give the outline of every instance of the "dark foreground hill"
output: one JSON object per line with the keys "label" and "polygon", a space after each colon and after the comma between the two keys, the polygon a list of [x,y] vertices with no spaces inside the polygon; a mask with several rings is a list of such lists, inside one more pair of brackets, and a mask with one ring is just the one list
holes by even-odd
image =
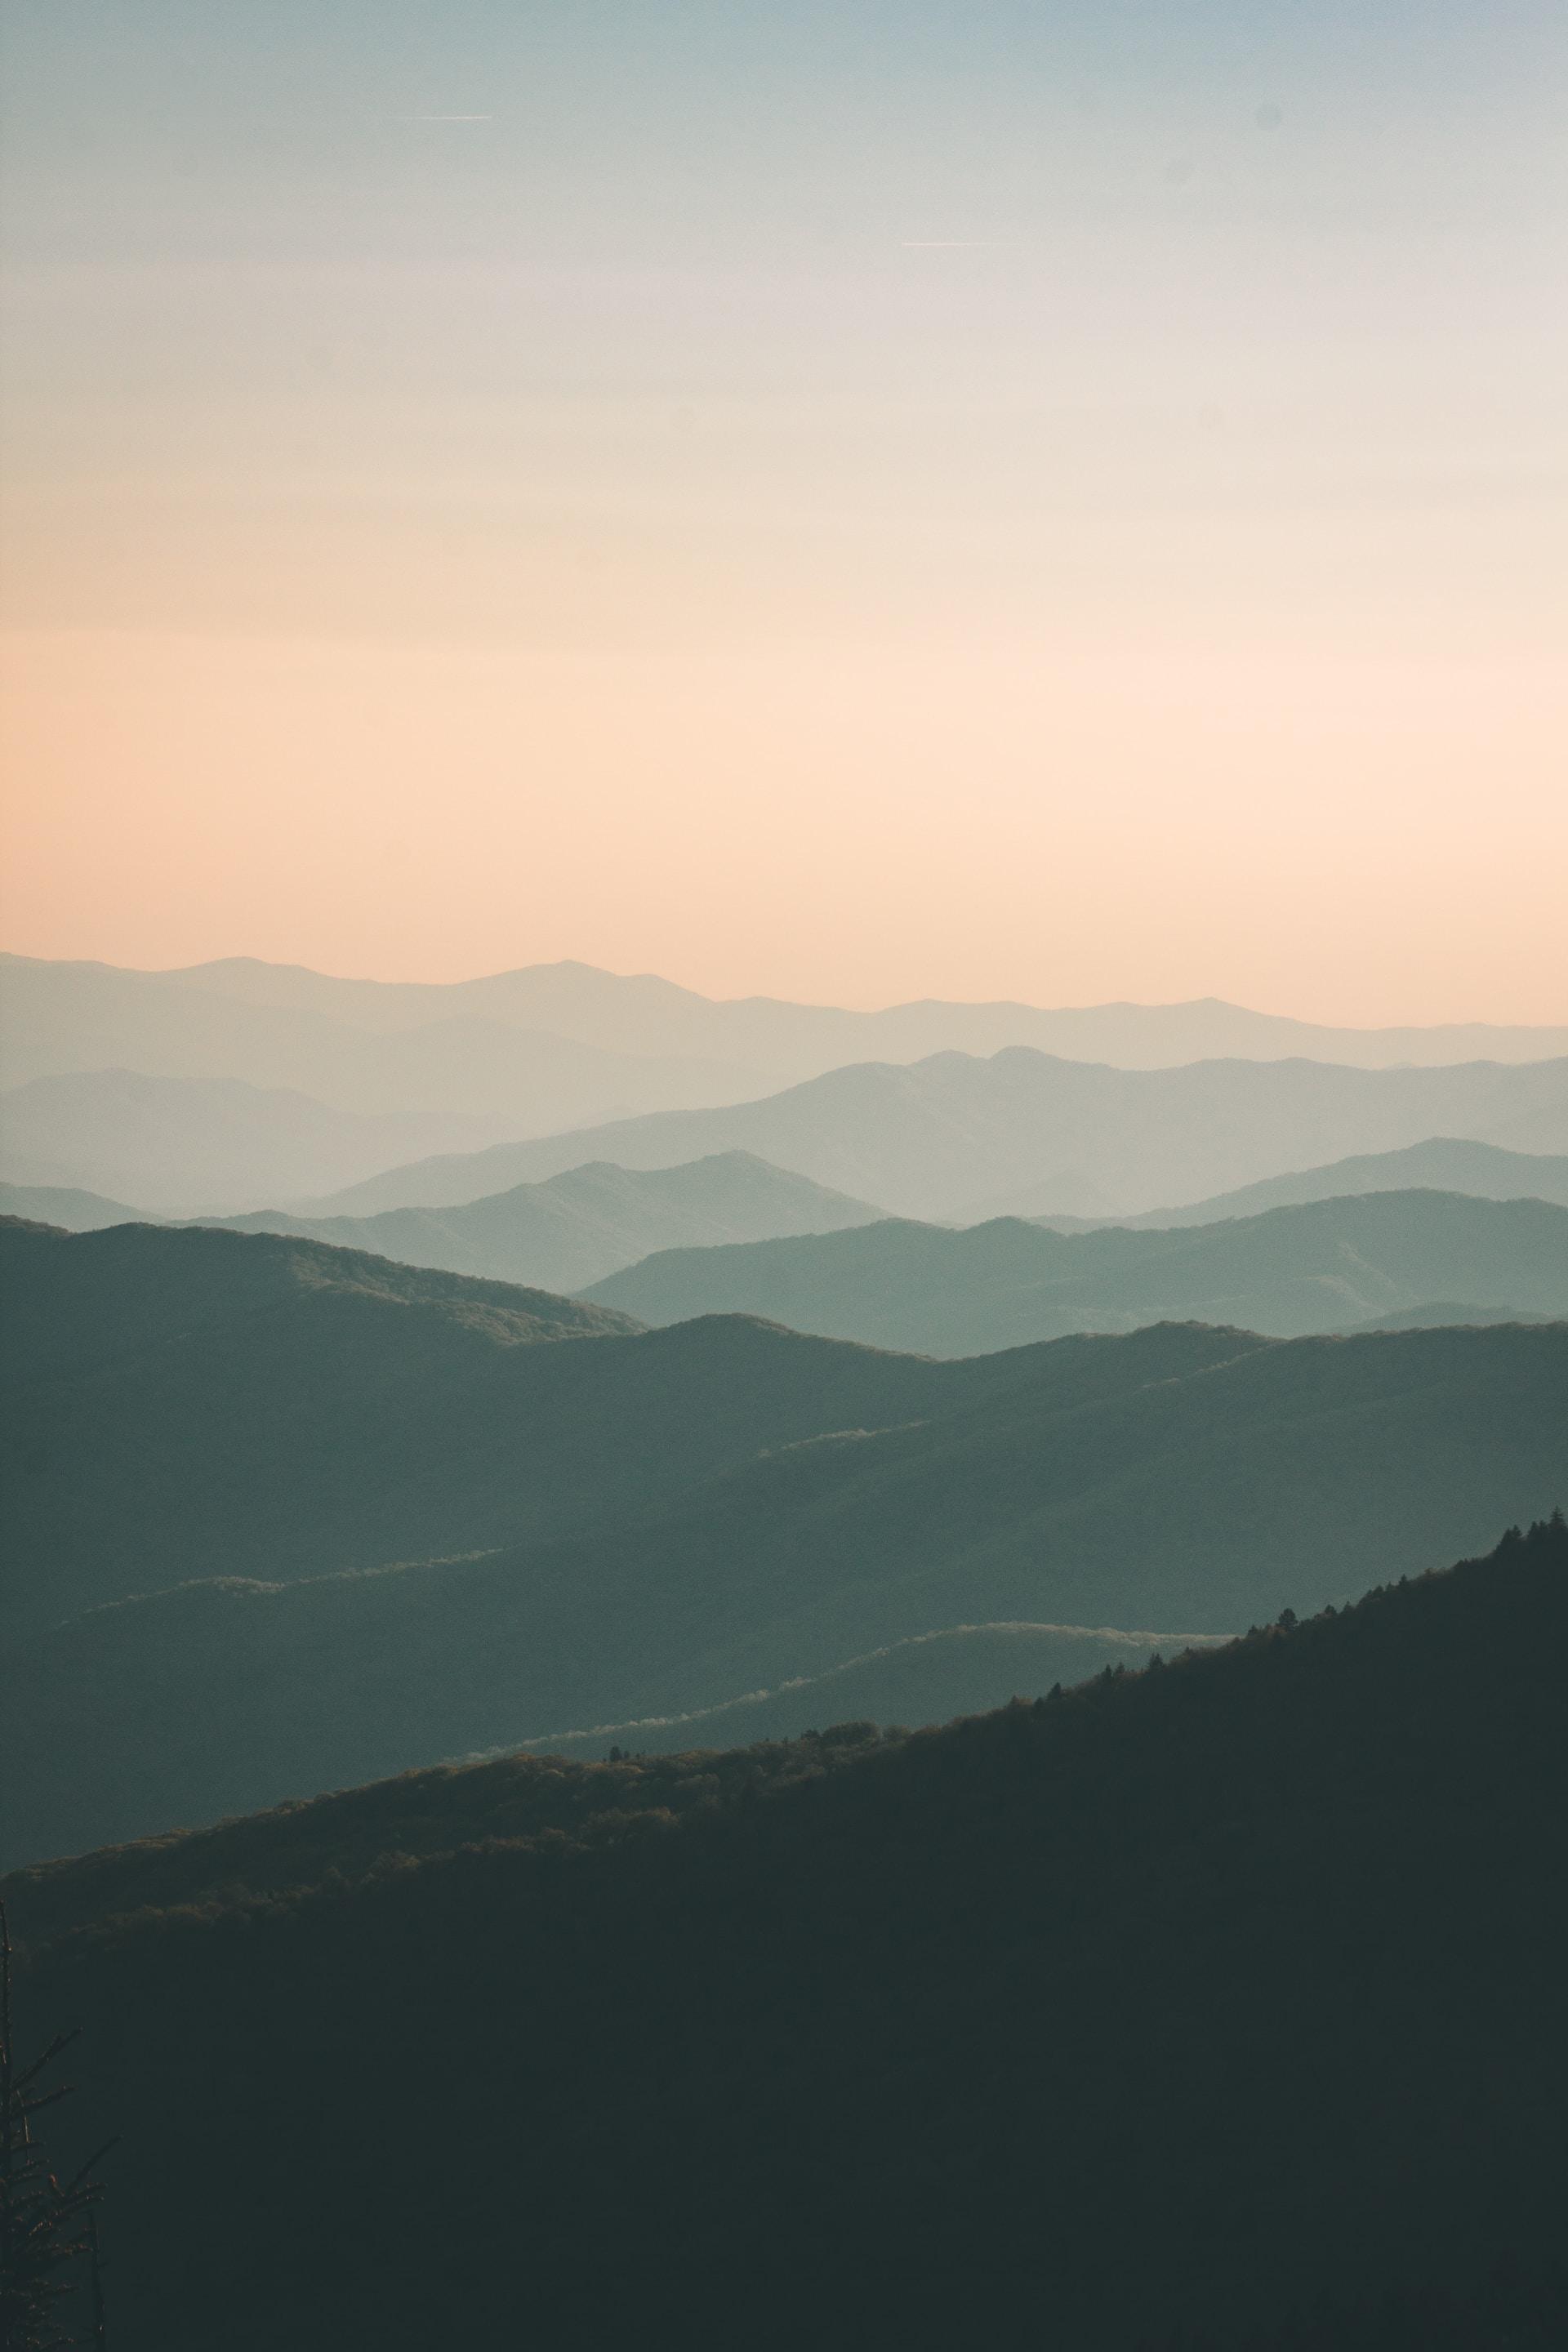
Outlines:
{"label": "dark foreground hill", "polygon": [[239,1231],[296,1234],[407,1262],[564,1292],[577,1291],[658,1249],[725,1245],[785,1235],[824,1233],[873,1222],[883,1213],[740,1150],[670,1169],[627,1170],[601,1161],[572,1169],[553,1178],[449,1208],[395,1210],[367,1217],[305,1218],[269,1210],[223,1221]]}
{"label": "dark foreground hill", "polygon": [[1560,1661],[1568,1643],[1568,1541],[1560,1524],[1343,1612],[934,1733],[581,1768],[528,1759],[415,1780],[11,1883],[15,1927],[35,1945],[74,1917],[98,1924],[33,1950],[19,1990],[29,2020],[84,2025],[72,2137],[125,2137],[110,2167],[115,2343],[125,2352],[607,2344],[801,2346],[1058,2344],[1077,2351],[1543,2352],[1563,2341],[1568,1879],[1556,1861],[1568,1785]]}
{"label": "dark foreground hill", "polygon": [[1194,1199],[1339,1155],[1389,1150],[1437,1134],[1478,1138],[1526,1152],[1568,1151],[1568,1057],[1511,1067],[1482,1062],[1439,1068],[1353,1069],[1310,1062],[1203,1061],[1171,1069],[1118,1070],[1014,1047],[985,1059],[943,1052],[907,1067],[868,1064],[841,1068],[761,1100],[700,1111],[671,1112],[395,1168],[309,1206],[311,1216],[464,1202],[600,1158],[626,1167],[658,1168],[737,1148],[905,1216],[967,1218],[973,1202],[1025,1185],[1043,1187],[1040,1208],[1111,1216]]}
{"label": "dark foreground hill", "polygon": [[823,1334],[941,1355],[963,1355],[1084,1330],[1122,1330],[1162,1318],[1201,1319],[1283,1336],[1344,1328],[1438,1299],[1568,1316],[1568,1209],[1532,1200],[1497,1202],[1432,1192],[1401,1192],[1319,1202],[1194,1229],[1060,1233],[1010,1218],[960,1231],[896,1221],[831,1235],[710,1249],[665,1251],[590,1288],[592,1298],[657,1326],[713,1312],[751,1312]]}
{"label": "dark foreground hill", "polygon": [[[1416,1570],[1512,1518],[1548,1511],[1568,1479],[1568,1326],[1428,1331],[1279,1343],[1201,1326],[1157,1326],[1123,1338],[1082,1338],[952,1365],[877,1355],[729,1318],[657,1333],[510,1349],[500,1371],[458,1397],[479,1433],[443,1504],[527,1528],[465,1558],[307,1577],[289,1582],[224,1575],[216,1545],[202,1576],[14,1641],[0,1672],[0,1777],[7,1788],[7,1859],[57,1853],[552,1734],[707,1708],[957,1624],[1019,1623],[1227,1633],[1291,1605],[1343,1601],[1383,1570]],[[205,1448],[135,1492],[149,1574],[160,1526],[171,1557],[236,1498],[207,1479]],[[923,1703],[934,1716],[973,1702],[964,1653],[951,1651]],[[409,1461],[367,1454],[365,1469],[436,1480],[443,1450],[415,1454],[417,1424],[402,1421]],[[234,1442],[258,1496],[289,1476],[287,1451],[270,1472]],[[328,1452],[322,1486],[337,1492],[361,1469]],[[113,1480],[99,1488],[99,1524],[115,1524]],[[386,1538],[363,1479],[358,1514]],[[406,1517],[428,1497],[398,1488]]]}
{"label": "dark foreground hill", "polygon": [[68,1237],[0,1221],[0,1481],[5,1496],[4,1610],[13,1621],[40,1624],[88,1605],[204,1574],[261,1573],[275,1579],[451,1553],[564,1531],[651,1504],[769,1448],[845,1428],[882,1429],[1012,1384],[1012,1367],[940,1365],[805,1338],[731,1318],[683,1333],[643,1334],[627,1318],[574,1299],[404,1265],[301,1239],[132,1225]]}

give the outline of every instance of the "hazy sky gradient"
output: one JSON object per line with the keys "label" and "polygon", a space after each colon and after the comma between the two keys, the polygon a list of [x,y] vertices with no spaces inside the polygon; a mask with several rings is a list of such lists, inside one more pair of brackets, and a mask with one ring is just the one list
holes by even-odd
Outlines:
{"label": "hazy sky gradient", "polygon": [[1184,0],[1178,5],[580,0],[279,0],[244,11],[194,0],[13,0],[5,42],[7,944],[157,964],[238,950],[391,976],[447,977],[569,953],[705,987],[874,1002],[918,992],[1070,1001],[1217,993],[1328,1019],[1568,1018],[1564,457],[1568,455],[1568,226],[1563,140],[1568,17],[1533,0]]}

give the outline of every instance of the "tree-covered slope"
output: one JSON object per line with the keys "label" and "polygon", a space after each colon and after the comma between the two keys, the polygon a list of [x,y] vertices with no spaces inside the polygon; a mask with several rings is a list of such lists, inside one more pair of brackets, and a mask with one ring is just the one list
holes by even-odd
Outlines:
{"label": "tree-covered slope", "polygon": [[247,1573],[277,1578],[432,1556],[551,1534],[654,1502],[762,1450],[840,1428],[882,1428],[1009,1383],[1010,1367],[936,1365],[724,1319],[683,1333],[639,1334],[626,1318],[577,1300],[404,1265],[301,1239],[134,1226],[68,1237],[0,1223],[0,1274],[8,1309],[0,1336],[0,1477],[6,1503],[3,1603],[9,1618],[40,1624],[85,1606],[200,1575]]}
{"label": "tree-covered slope", "polygon": [[892,1220],[853,1232],[713,1249],[665,1251],[591,1287],[588,1296],[653,1325],[702,1313],[751,1312],[831,1336],[944,1355],[966,1354],[1083,1330],[1115,1330],[1164,1318],[1196,1318],[1285,1337],[1347,1328],[1436,1299],[1464,1299],[1479,1305],[1568,1315],[1568,1208],[1528,1199],[1500,1202],[1417,1190],[1319,1202],[1192,1229],[1060,1233],[1010,1218],[959,1231]]}
{"label": "tree-covered slope", "polygon": [[1568,1727],[1558,1684],[1568,1624],[1568,1542],[1559,1522],[1451,1572],[1379,1591],[1355,1609],[933,1733],[577,1768],[532,1759],[416,1779],[9,1883],[28,2015],[85,2026],[74,2133],[125,2135],[111,2179],[116,2342],[131,2352],[446,2343],[858,2345],[1055,2340],[1084,2352],[1331,2345],[1368,2352],[1542,2351],[1561,2339],[1568,1885],[1554,1850],[1568,1796]]}
{"label": "tree-covered slope", "polygon": [[[0,1767],[9,1785],[11,1858],[58,1853],[566,1730],[701,1709],[946,1627],[999,1622],[1226,1633],[1292,1604],[1345,1601],[1382,1569],[1415,1571],[1503,1522],[1548,1511],[1568,1479],[1568,1327],[1508,1328],[1278,1342],[1191,1325],[1075,1339],[950,1366],[865,1354],[863,1386],[907,1407],[875,1429],[853,1419],[852,1373],[831,1344],[721,1318],[623,1341],[510,1351],[513,1365],[542,1364],[547,1386],[531,1387],[546,1466],[574,1435],[594,1499],[640,1493],[640,1506],[471,1557],[291,1581],[209,1576],[77,1618],[12,1646],[0,1695]],[[798,1349],[806,1393],[777,1392],[830,1433],[768,1445],[748,1366],[785,1366]],[[562,1377],[584,1368],[601,1384],[620,1366],[611,1423],[551,1419],[549,1397],[586,1393]],[[957,1654],[925,1703],[938,1716],[972,1702]],[[652,1444],[639,1480],[616,1449],[636,1412]],[[731,1448],[699,1447],[687,1425],[700,1395]],[[542,1469],[534,1527],[562,1500]],[[816,1382],[831,1369],[842,1381],[836,1421]],[[78,1760],[63,1778],[47,1762],[63,1748]]]}

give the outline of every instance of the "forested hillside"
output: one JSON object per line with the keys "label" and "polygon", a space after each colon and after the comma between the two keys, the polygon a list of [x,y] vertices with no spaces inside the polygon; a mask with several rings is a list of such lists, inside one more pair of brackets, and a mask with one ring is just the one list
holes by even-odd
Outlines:
{"label": "forested hillside", "polygon": [[[380,1392],[358,1372],[353,1412],[321,1411],[340,1391],[336,1354],[279,1353],[220,1447],[196,1409],[206,1366],[237,1385],[256,1334],[242,1321],[187,1357],[184,1339],[127,1360],[121,1376],[58,1384],[52,1411],[68,1430],[96,1414],[97,1449],[58,1454],[53,1484],[30,1474],[29,1630],[8,1645],[0,1712],[12,1859],[66,1851],[551,1734],[709,1707],[952,1626],[1007,1622],[1225,1634],[1291,1606],[1345,1601],[1383,1569],[1415,1572],[1510,1518],[1549,1511],[1564,1481],[1568,1326],[1426,1331],[1279,1343],[1203,1326],[1167,1325],[943,1364],[807,1339],[739,1318],[717,1318],[660,1332],[510,1346],[475,1339],[458,1369]],[[49,1624],[44,1604],[112,1574],[133,1597]],[[933,1715],[973,1703],[958,1651],[950,1696],[924,1686]],[[19,1485],[41,1422],[20,1413],[13,1433]],[[154,1242],[284,1248],[239,1237],[173,1234]],[[334,1574],[327,1545],[361,1546]]]}
{"label": "forested hillside", "polygon": [[1194,1228],[1060,1234],[1013,1218],[957,1231],[895,1220],[837,1234],[717,1248],[667,1250],[591,1287],[591,1297],[656,1325],[717,1311],[755,1313],[831,1336],[943,1355],[962,1355],[1083,1330],[1117,1330],[1163,1318],[1197,1319],[1284,1336],[1345,1328],[1436,1299],[1568,1316],[1568,1208],[1528,1199],[1500,1202],[1415,1190],[1318,1202]]}
{"label": "forested hillside", "polygon": [[117,2345],[131,2352],[478,2342],[950,2343],[1050,2334],[1081,2352],[1174,2352],[1174,2347],[1545,2347],[1561,2339],[1568,1881],[1552,1859],[1568,1790],[1568,1725],[1557,1688],[1568,1623],[1568,1542],[1560,1519],[1455,1570],[1379,1591],[1359,1606],[937,1732],[881,1740],[862,1728],[784,1748],[580,1767],[525,1759],[433,1775],[8,1882],[28,2015],[84,2025],[72,2141],[121,2132],[110,2210]]}
{"label": "forested hillside", "polygon": [[456,1552],[565,1529],[656,1500],[771,1446],[843,1428],[883,1428],[1012,1383],[1011,1366],[939,1366],[726,1320],[681,1333],[639,1335],[629,1319],[578,1301],[406,1266],[299,1239],[131,1226],[69,1237],[0,1223],[0,1263],[9,1311],[0,1334],[0,1468],[8,1498],[4,1608],[32,1624],[195,1575],[251,1573],[273,1579]]}

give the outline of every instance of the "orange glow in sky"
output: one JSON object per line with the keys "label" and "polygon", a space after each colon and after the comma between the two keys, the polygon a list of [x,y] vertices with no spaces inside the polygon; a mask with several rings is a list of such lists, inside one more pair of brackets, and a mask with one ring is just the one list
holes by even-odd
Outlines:
{"label": "orange glow in sky", "polygon": [[867,0],[865,9],[510,11],[475,1],[278,13],[83,4],[13,20],[0,711],[5,783],[3,944],[27,953],[164,966],[237,952],[379,977],[453,978],[566,955],[701,988],[870,1004],[921,994],[1067,1003],[1213,995],[1337,1023],[1568,1020],[1565,617],[1568,215],[1551,105],[1563,20],[1523,0],[1505,43],[1454,0],[1361,11],[1354,72],[1324,18],[1210,0],[1189,11]]}

